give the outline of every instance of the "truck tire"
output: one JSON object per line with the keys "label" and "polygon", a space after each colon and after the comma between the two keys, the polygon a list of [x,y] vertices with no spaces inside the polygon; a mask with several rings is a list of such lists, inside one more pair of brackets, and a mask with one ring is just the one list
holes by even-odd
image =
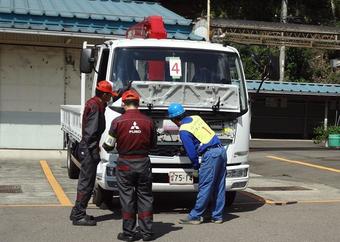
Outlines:
{"label": "truck tire", "polygon": [[92,201],[97,207],[101,207],[104,202],[107,207],[111,207],[113,203],[112,204],[113,195],[113,191],[106,190],[102,188],[97,184],[96,183],[93,193],[93,197]]}
{"label": "truck tire", "polygon": [[229,191],[227,192],[226,193],[226,205],[227,207],[231,207],[233,204],[235,200],[236,196],[236,191]]}
{"label": "truck tire", "polygon": [[67,150],[67,163],[68,177],[71,179],[78,179],[80,171],[80,170],[74,163],[71,158],[72,150],[72,146],[69,142]]}

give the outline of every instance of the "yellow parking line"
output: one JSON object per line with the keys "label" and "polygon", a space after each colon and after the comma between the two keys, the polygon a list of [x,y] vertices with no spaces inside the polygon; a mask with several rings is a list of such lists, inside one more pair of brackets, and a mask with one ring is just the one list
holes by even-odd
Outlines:
{"label": "yellow parking line", "polygon": [[49,166],[48,165],[46,160],[40,160],[40,163],[43,170],[47,179],[51,186],[59,201],[62,206],[71,206],[72,204],[69,199],[64,192],[62,188],[54,176]]}
{"label": "yellow parking line", "polygon": [[315,203],[339,203],[340,201],[339,199],[334,199],[336,200],[313,200],[299,201],[298,203],[312,204]]}
{"label": "yellow parking line", "polygon": [[305,162],[300,161],[292,160],[287,159],[274,156],[265,156],[268,158],[277,160],[284,161],[291,163],[302,165],[315,168],[329,171],[333,172],[340,173],[340,170],[324,166],[317,165]]}

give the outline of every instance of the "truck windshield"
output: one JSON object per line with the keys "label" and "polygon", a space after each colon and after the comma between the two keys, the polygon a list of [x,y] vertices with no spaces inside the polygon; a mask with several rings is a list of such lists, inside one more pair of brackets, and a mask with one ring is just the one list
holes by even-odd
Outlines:
{"label": "truck windshield", "polygon": [[115,51],[111,79],[115,88],[117,89],[127,85],[131,81],[153,81],[176,82],[209,83],[222,84],[230,84],[239,85],[241,110],[247,110],[247,98],[243,74],[238,55],[234,53],[218,51],[189,49],[181,48],[166,48],[144,47],[142,48],[129,47],[125,48],[116,48]]}

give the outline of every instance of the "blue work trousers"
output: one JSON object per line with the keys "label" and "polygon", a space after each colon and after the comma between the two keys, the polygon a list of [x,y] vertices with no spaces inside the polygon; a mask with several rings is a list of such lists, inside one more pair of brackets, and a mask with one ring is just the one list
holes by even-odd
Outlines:
{"label": "blue work trousers", "polygon": [[226,151],[224,147],[217,147],[206,151],[202,157],[201,165],[199,171],[199,176],[198,193],[196,201],[195,206],[189,214],[188,218],[192,220],[199,220],[202,216],[208,206],[209,202],[211,202],[212,208],[212,219],[217,220],[223,220],[223,213],[225,202],[225,184],[226,168],[227,156]]}

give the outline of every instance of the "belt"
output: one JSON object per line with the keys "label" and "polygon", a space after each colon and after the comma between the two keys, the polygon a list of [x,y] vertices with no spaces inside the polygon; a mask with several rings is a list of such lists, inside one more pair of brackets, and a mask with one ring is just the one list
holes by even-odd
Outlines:
{"label": "belt", "polygon": [[124,159],[130,160],[137,159],[141,159],[146,158],[149,156],[145,154],[137,154],[123,155],[119,154],[119,158]]}

